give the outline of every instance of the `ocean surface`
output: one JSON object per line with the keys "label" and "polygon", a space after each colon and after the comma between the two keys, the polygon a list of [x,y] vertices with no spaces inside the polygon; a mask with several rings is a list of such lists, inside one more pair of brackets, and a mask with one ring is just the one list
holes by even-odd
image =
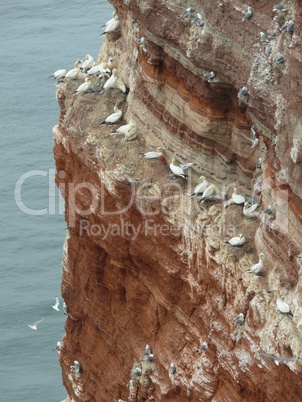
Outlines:
{"label": "ocean surface", "polygon": [[[60,290],[62,271],[62,247],[66,232],[66,225],[60,208],[63,204],[53,180],[55,169],[53,154],[52,127],[58,123],[59,108],[55,98],[55,81],[49,75],[61,68],[71,69],[76,59],[84,59],[87,52],[96,58],[102,42],[100,35],[102,25],[112,17],[112,6],[105,0],[75,0],[71,2],[60,0],[11,0],[1,2],[1,89],[0,104],[1,126],[1,147],[0,170],[1,174],[0,219],[1,224],[0,295],[0,402],[59,402],[68,395],[61,382],[61,371],[57,353],[52,350],[64,334],[65,317],[62,312],[62,299]],[[55,296],[59,296],[61,311],[57,313],[51,306],[55,301]],[[27,325],[43,318],[36,331],[31,330]]]}

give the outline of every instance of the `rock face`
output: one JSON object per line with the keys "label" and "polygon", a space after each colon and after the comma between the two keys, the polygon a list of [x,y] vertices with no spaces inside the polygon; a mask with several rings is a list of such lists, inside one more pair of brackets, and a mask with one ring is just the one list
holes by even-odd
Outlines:
{"label": "rock face", "polygon": [[[126,83],[128,90],[109,89],[99,94],[98,78],[93,78],[94,92],[73,94],[83,80],[67,80],[57,85],[57,98],[61,108],[60,123],[53,129],[57,170],[56,181],[66,201],[66,221],[69,228],[64,247],[62,294],[68,306],[68,315],[60,358],[63,378],[70,400],[103,402],[123,400],[132,401],[301,401],[302,315],[301,281],[302,217],[301,196],[302,148],[301,3],[293,0],[284,1],[287,12],[273,12],[271,2],[251,0],[252,18],[242,21],[248,6],[241,1],[111,0],[122,21],[118,32],[107,35],[99,55],[113,58],[120,79]],[[122,122],[135,121],[138,138],[126,142],[122,135],[110,135],[118,126],[98,125],[111,113],[116,102],[123,113]],[[261,214],[254,219],[243,216],[242,205],[223,205],[231,197],[234,185],[250,203],[259,203],[259,212],[272,205],[273,214]],[[200,197],[190,197],[201,175],[220,189],[218,198],[200,203]],[[170,176],[169,164],[173,158],[195,164],[186,171],[188,178]],[[160,146],[164,148],[163,157],[147,161],[139,155]],[[259,253],[265,253],[264,266],[259,276],[245,271],[258,261]],[[241,233],[247,238],[244,246],[234,247],[224,242]],[[290,305],[293,317],[281,313],[276,306],[277,297]],[[262,42],[260,32],[268,35],[276,31],[276,37]],[[294,23],[294,30],[279,29],[291,19]],[[254,147],[248,138],[252,138],[252,125],[259,143]],[[260,353],[283,358],[297,358],[279,362]],[[80,363],[80,372],[70,370],[75,360]],[[234,320],[241,312],[245,321],[240,324]],[[238,96],[238,90],[247,86],[247,93]],[[209,79],[202,74],[213,71],[216,75]],[[150,345],[152,355],[145,352],[146,343]],[[188,16],[181,14],[190,7]],[[136,43],[143,36],[144,44]]]}

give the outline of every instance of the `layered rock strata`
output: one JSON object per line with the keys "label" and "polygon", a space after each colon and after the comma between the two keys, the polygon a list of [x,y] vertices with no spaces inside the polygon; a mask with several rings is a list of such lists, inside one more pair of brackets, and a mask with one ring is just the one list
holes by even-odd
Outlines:
{"label": "layered rock strata", "polygon": [[[301,170],[302,166],[301,127],[301,26],[302,6],[296,1],[285,1],[286,12],[275,12],[267,1],[249,1],[253,11],[252,19],[242,21],[248,6],[240,1],[111,0],[122,22],[119,32],[107,35],[99,54],[105,58],[112,57],[120,79],[126,83],[128,90],[109,89],[99,94],[97,77],[92,79],[95,91],[75,95],[81,80],[67,80],[57,85],[57,98],[61,109],[59,125],[54,127],[54,152],[57,169],[56,181],[66,201],[65,215],[68,228],[64,249],[62,295],[68,306],[66,333],[60,355],[63,379],[70,401],[124,401],[301,401],[302,314],[300,254],[302,250]],[[131,142],[119,135],[110,135],[118,126],[99,125],[112,111],[117,102],[123,113],[123,122],[135,121],[139,135]],[[247,218],[239,205],[223,206],[236,186],[249,202],[260,204],[259,211],[272,206],[273,214],[262,214],[254,219]],[[219,188],[219,199],[201,202],[199,197],[190,197],[201,175]],[[172,177],[169,167],[173,156],[180,162],[192,162],[187,179]],[[246,272],[257,261],[260,253],[265,254],[264,267],[260,276]],[[160,146],[164,149],[163,157],[146,161],[141,154]],[[247,242],[241,247],[233,247],[224,241],[243,233]],[[293,317],[281,313],[276,306],[277,297],[290,305]],[[255,148],[242,133],[251,138],[253,125],[259,141]],[[276,33],[276,37],[263,43],[259,33]],[[79,375],[69,369],[75,359],[81,363]],[[279,29],[292,19],[295,30]],[[297,359],[278,362],[266,355]],[[233,318],[244,313],[244,321],[240,326]],[[246,85],[247,95],[238,97],[238,91]],[[203,73],[215,71],[215,78],[206,78]],[[153,358],[145,351],[146,343],[150,345]],[[136,42],[144,36],[143,47]],[[175,373],[170,372],[171,363],[175,364]],[[203,341],[208,345],[198,352]],[[191,8],[191,13],[184,15],[186,8]]]}

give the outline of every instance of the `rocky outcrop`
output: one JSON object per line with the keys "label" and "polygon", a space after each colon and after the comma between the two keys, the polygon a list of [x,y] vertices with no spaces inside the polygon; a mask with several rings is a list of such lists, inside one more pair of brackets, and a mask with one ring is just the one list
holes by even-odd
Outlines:
{"label": "rocky outcrop", "polygon": [[[68,307],[66,331],[60,355],[63,379],[70,399],[76,401],[182,401],[300,401],[302,344],[300,254],[302,250],[301,127],[301,26],[302,6],[296,1],[284,1],[287,12],[275,12],[267,1],[249,1],[253,11],[252,19],[242,20],[248,5],[239,1],[176,1],[111,0],[122,21],[119,32],[107,35],[99,54],[105,58],[113,57],[119,78],[126,83],[128,90],[109,89],[99,94],[98,78],[93,78],[93,91],[75,95],[81,80],[67,80],[57,85],[57,97],[61,110],[59,125],[54,127],[54,152],[57,169],[56,181],[66,201],[65,215],[68,228],[64,249],[62,293]],[[127,141],[120,135],[109,135],[117,126],[99,125],[112,111],[116,102],[123,111],[123,122],[135,121],[139,135],[132,141]],[[235,185],[249,202],[260,203],[259,211],[272,206],[273,212],[250,219],[243,215],[242,206],[232,204],[225,209],[225,200],[230,198]],[[219,198],[201,203],[199,197],[190,197],[201,175],[219,188]],[[192,162],[187,179],[171,176],[169,165],[173,157],[182,162]],[[265,253],[264,268],[259,276],[246,272],[257,261],[260,253]],[[160,146],[164,149],[163,157],[147,161],[139,155]],[[234,247],[224,242],[241,233],[247,238],[243,247]],[[293,317],[281,313],[276,306],[276,297],[289,304]],[[255,147],[242,133],[251,138],[252,125],[259,141]],[[259,33],[276,33],[276,37],[263,42]],[[80,374],[70,370],[75,360],[81,363]],[[293,31],[280,28],[291,19],[294,23]],[[264,354],[284,358],[297,358],[278,362]],[[240,314],[244,313],[244,322],[240,324],[233,320]],[[238,96],[238,92],[244,85],[248,89],[246,95]],[[150,345],[153,356],[145,352],[146,343]],[[212,79],[202,75],[211,71],[216,74]],[[193,8],[188,16],[182,14],[189,7]],[[170,372],[171,363],[175,364],[175,373]],[[143,44],[136,43],[142,36],[145,40]]]}

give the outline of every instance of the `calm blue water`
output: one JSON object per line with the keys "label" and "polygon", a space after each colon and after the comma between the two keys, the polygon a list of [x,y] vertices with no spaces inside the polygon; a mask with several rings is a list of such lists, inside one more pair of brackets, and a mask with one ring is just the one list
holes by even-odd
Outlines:
{"label": "calm blue water", "polygon": [[[53,185],[54,170],[52,128],[58,121],[59,110],[55,97],[55,82],[47,76],[61,68],[72,69],[75,59],[84,58],[86,53],[97,56],[101,43],[100,33],[102,24],[112,17],[112,6],[105,0],[74,0],[70,2],[59,0],[11,0],[1,2],[1,22],[0,26],[1,48],[1,90],[0,103],[1,127],[1,147],[0,170],[1,174],[0,219],[1,226],[0,293],[0,402],[57,402],[65,398],[67,394],[61,382],[61,371],[58,361],[58,356],[52,349],[64,334],[65,315],[50,308],[56,295],[60,296],[62,249],[66,226],[63,216],[58,212],[59,192]],[[22,211],[16,204],[14,192],[17,181],[23,177],[23,184],[19,186],[17,197],[23,210],[27,207],[33,210],[46,209],[47,214],[33,215]],[[44,321],[38,327],[38,331],[33,331],[26,325],[44,317]],[[21,175],[32,172],[28,178]],[[52,196],[49,209],[49,191]]]}

